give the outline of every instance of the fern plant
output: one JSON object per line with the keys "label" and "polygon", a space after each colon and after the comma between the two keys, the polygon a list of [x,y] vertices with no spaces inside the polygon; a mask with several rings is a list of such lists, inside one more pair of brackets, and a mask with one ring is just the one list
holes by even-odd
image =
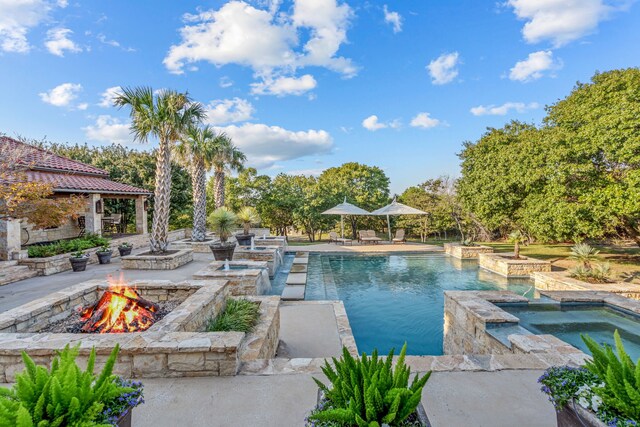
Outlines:
{"label": "fern plant", "polygon": [[47,427],[68,426],[72,427],[101,426],[107,427],[112,425],[95,423],[102,410],[105,402],[133,391],[133,389],[121,386],[112,373],[119,349],[117,345],[110,354],[101,373],[97,376],[93,373],[96,357],[94,348],[91,352],[85,371],[81,371],[75,362],[80,346],[72,347],[68,345],[53,359],[50,370],[36,364],[25,352],[21,353],[25,367],[24,373],[16,375],[16,383],[12,389],[0,388],[0,426],[31,427]]}
{"label": "fern plant", "polygon": [[386,359],[379,358],[376,349],[369,358],[365,353],[361,358],[355,358],[350,355],[347,349],[343,347],[343,354],[339,361],[333,358],[333,368],[327,361],[322,371],[330,381],[331,387],[314,378],[319,388],[323,391],[326,401],[308,417],[308,421],[323,425],[331,425],[367,427],[375,427],[384,425],[395,426],[403,425],[409,416],[414,413],[421,399],[423,388],[430,376],[431,371],[420,378],[417,374],[409,386],[410,369],[405,365],[406,343],[402,349],[395,367],[392,367],[394,349],[391,350]]}
{"label": "fern plant", "polygon": [[617,329],[614,333],[615,346],[617,353],[608,345],[601,346],[589,336],[581,336],[594,358],[584,365],[591,372],[597,376],[603,381],[603,385],[595,389],[596,394],[602,398],[604,404],[616,410],[619,414],[635,421],[640,421],[640,359],[635,364],[626,352]]}

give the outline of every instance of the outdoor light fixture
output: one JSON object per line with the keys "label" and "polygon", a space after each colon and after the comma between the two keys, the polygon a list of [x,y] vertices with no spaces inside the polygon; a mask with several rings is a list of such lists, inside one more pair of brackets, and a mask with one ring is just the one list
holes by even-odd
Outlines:
{"label": "outdoor light fixture", "polygon": [[95,206],[95,210],[97,214],[102,214],[103,212],[103,203],[101,199],[97,201],[96,200]]}

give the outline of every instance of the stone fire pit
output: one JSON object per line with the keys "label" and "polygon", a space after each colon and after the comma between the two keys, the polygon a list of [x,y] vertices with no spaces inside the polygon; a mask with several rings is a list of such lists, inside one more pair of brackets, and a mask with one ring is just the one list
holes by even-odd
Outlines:
{"label": "stone fire pit", "polygon": [[96,348],[98,369],[102,365],[115,345],[119,344],[121,348],[115,373],[130,378],[201,376],[221,376],[236,375],[241,362],[275,357],[279,335],[279,297],[245,297],[260,303],[260,321],[250,334],[238,332],[203,332],[207,321],[222,311],[231,295],[231,288],[226,280],[200,280],[175,283],[167,281],[137,281],[129,284],[145,299],[156,303],[178,299],[184,301],[144,332],[116,333],[51,333],[43,332],[50,324],[71,316],[73,312],[95,303],[110,285],[105,280],[93,280],[76,285],[0,314],[0,382],[14,382],[16,373],[23,371],[21,352],[25,351],[39,364],[49,365],[56,351],[63,349],[65,345],[80,345],[79,363],[85,363],[92,347]]}
{"label": "stone fire pit", "polygon": [[192,277],[197,280],[223,279],[229,281],[229,286],[232,295],[236,296],[253,295],[263,295],[271,289],[271,284],[269,277],[268,263],[264,261],[237,260],[228,262],[229,270],[225,270],[225,262],[219,261],[215,261],[211,263],[205,268],[195,273]]}
{"label": "stone fire pit", "polygon": [[273,278],[279,268],[281,262],[282,254],[279,246],[264,246],[256,244],[254,249],[252,249],[248,246],[240,246],[236,247],[233,257],[234,261],[246,260],[267,262],[269,270],[269,277]]}
{"label": "stone fire pit", "polygon": [[152,270],[170,270],[178,268],[192,261],[193,261],[193,250],[189,249],[181,249],[179,250],[171,250],[164,254],[153,254],[149,252],[133,255],[125,256],[121,258],[122,268],[125,269]]}

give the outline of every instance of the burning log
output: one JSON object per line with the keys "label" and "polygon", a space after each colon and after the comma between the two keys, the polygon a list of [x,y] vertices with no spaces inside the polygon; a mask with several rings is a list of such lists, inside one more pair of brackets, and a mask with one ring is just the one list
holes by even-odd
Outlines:
{"label": "burning log", "polygon": [[81,320],[85,322],[81,328],[81,332],[102,333],[114,333],[143,331],[151,327],[155,320],[155,315],[159,309],[158,305],[141,297],[134,289],[126,286],[118,287],[106,290],[98,301],[92,306],[85,309],[81,314]]}

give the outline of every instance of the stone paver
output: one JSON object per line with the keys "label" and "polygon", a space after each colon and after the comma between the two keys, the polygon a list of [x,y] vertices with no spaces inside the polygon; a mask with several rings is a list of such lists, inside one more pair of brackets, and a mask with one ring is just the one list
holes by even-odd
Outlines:
{"label": "stone paver", "polygon": [[307,279],[307,274],[305,273],[290,273],[287,278],[286,283],[288,285],[306,285]]}
{"label": "stone paver", "polygon": [[281,305],[280,309],[281,323],[280,336],[281,344],[278,350],[277,357],[296,358],[319,357],[337,356],[341,354],[341,343],[333,307],[331,303],[323,304],[286,303]]}
{"label": "stone paver", "polygon": [[281,297],[283,301],[288,301],[303,300],[304,298],[306,286],[292,285],[286,285],[282,292]]}

